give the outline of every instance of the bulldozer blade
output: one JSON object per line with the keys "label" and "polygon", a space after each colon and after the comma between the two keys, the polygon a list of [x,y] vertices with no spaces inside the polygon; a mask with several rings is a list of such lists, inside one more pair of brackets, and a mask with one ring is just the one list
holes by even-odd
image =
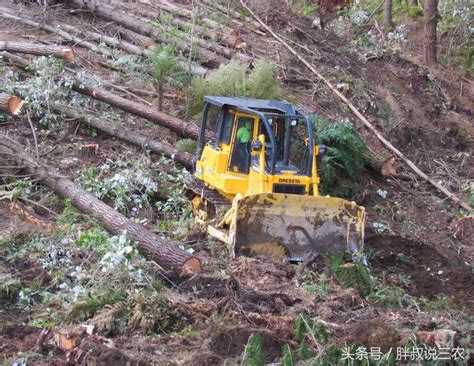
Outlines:
{"label": "bulldozer blade", "polygon": [[266,255],[279,259],[284,259],[292,261],[301,261],[308,255],[312,253],[323,253],[333,251],[347,251],[354,253],[363,251],[364,235],[365,208],[354,203],[338,198],[319,196],[304,196],[273,193],[266,193],[242,197],[238,196],[234,198],[232,205],[233,214],[230,224],[228,244],[232,256],[239,255]]}

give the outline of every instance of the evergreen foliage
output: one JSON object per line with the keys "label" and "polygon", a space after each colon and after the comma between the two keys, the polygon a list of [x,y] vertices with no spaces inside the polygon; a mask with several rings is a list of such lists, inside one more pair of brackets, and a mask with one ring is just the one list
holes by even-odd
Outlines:
{"label": "evergreen foliage", "polygon": [[368,149],[358,134],[353,125],[347,122],[331,123],[325,119],[319,116],[313,118],[316,142],[318,144],[323,144],[327,147],[325,156],[319,162],[319,174],[321,179],[320,190],[323,195],[327,194],[339,197],[349,197],[354,193],[366,160],[368,155]]}
{"label": "evergreen foliage", "polygon": [[351,287],[355,288],[365,297],[369,295],[373,290],[375,286],[375,281],[368,268],[359,263],[350,262],[346,262],[344,257],[338,254],[330,256],[330,265],[332,273],[334,274],[340,284],[345,287]]}
{"label": "evergreen foliage", "polygon": [[159,45],[154,47],[152,54],[151,60],[153,67],[155,78],[154,82],[158,85],[165,82],[167,77],[171,75],[176,76],[171,79],[175,80],[179,80],[183,78],[179,74],[185,74],[184,69],[183,71],[178,62],[180,57],[176,51],[175,47],[168,45],[163,46]]}

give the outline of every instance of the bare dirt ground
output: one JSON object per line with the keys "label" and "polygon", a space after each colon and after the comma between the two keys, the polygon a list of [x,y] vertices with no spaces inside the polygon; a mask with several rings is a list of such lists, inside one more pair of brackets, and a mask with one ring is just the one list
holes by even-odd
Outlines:
{"label": "bare dirt ground", "polygon": [[[196,245],[196,254],[202,258],[206,269],[203,275],[185,281],[171,278],[172,285],[166,291],[166,300],[178,309],[177,320],[196,329],[196,334],[145,334],[138,331],[106,339],[97,334],[83,335],[80,347],[64,351],[53,345],[54,331],[42,338],[42,329],[28,325],[29,310],[0,309],[0,353],[7,361],[26,353],[30,364],[164,364],[215,365],[242,354],[252,332],[262,336],[266,362],[279,361],[284,344],[299,348],[293,323],[300,313],[311,314],[325,324],[334,345],[356,344],[384,349],[405,345],[415,332],[447,328],[456,331],[460,337],[472,337],[472,319],[474,303],[472,263],[474,263],[473,230],[467,223],[462,236],[459,231],[459,208],[399,163],[397,169],[401,176],[386,179],[369,172],[364,175],[361,191],[353,198],[367,209],[366,245],[371,271],[385,284],[403,287],[409,295],[435,301],[446,295],[452,299],[454,308],[465,308],[460,319],[443,309],[418,309],[420,304],[401,299],[405,306],[395,309],[371,303],[355,289],[342,287],[330,275],[330,270],[322,258],[310,266],[311,272],[328,274],[331,291],[323,295],[309,291],[302,278],[293,267],[263,259],[247,258],[228,259],[225,250]],[[299,50],[337,81],[341,75],[353,85],[362,84],[364,92],[348,91],[350,98],[386,136],[397,147],[428,174],[458,193],[462,182],[474,179],[472,150],[474,98],[467,81],[440,66],[428,71],[416,57],[406,57],[401,53],[388,53],[378,59],[362,63],[355,54],[346,51],[347,42],[325,29],[317,30],[310,28],[310,20],[281,15],[289,10],[280,2],[263,2],[261,15],[275,30],[306,48]],[[290,97],[297,100],[306,110],[324,115],[331,119],[353,118],[329,92],[268,35],[257,32],[248,24],[240,27],[240,34],[248,44],[246,54],[256,58],[265,57],[278,64],[281,79]],[[58,146],[49,156],[69,176],[90,165],[99,166],[118,153],[132,157],[140,151],[99,133],[95,138],[89,137],[85,128],[73,123],[62,136],[48,137],[49,144]],[[74,70],[87,69],[111,83],[150,92],[139,96],[154,103],[153,88],[132,75],[105,67],[103,57],[77,46]],[[107,22],[87,12],[71,12],[69,5],[57,4],[46,12],[42,7],[32,4],[22,8],[22,14],[46,22],[57,20],[85,29],[92,27],[110,35]],[[37,209],[38,222],[10,208],[9,201],[0,201],[0,239],[23,232],[44,232],[47,236],[54,219]],[[0,273],[14,274],[25,283],[36,283],[53,291],[56,286],[40,263],[27,257],[11,261],[0,256]],[[46,43],[63,42],[59,37],[35,28],[4,20],[0,24],[0,39]],[[133,128],[159,140],[176,142],[176,135],[136,118]],[[180,116],[185,114],[185,96],[168,87],[164,111]],[[117,6],[137,14],[155,14],[157,6],[133,2],[114,2]],[[362,127],[357,128],[371,150],[385,157],[390,156],[371,133]],[[79,143],[100,143],[99,155],[89,158],[81,157],[77,147]],[[29,137],[30,131],[28,125],[6,124],[0,127],[19,137]],[[393,115],[380,115],[380,108],[370,108],[371,103],[378,106],[389,105]],[[374,222],[383,223],[391,232],[379,234],[373,226]],[[191,9],[191,1],[173,1],[174,6]],[[18,9],[19,5],[4,0],[0,5]],[[409,275],[410,283],[401,284],[399,274]],[[378,189],[388,191],[386,199],[377,194]],[[218,269],[224,272],[224,277],[213,276]]]}

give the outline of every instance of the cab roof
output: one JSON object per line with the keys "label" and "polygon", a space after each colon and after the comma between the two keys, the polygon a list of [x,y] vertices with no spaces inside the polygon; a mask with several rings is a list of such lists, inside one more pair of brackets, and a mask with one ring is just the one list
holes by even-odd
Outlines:
{"label": "cab roof", "polygon": [[249,98],[233,97],[211,96],[205,96],[204,99],[205,102],[216,106],[220,108],[230,107],[239,108],[239,107],[253,110],[265,113],[275,113],[295,116],[298,115],[304,115],[290,103],[273,99],[272,100],[268,100]]}

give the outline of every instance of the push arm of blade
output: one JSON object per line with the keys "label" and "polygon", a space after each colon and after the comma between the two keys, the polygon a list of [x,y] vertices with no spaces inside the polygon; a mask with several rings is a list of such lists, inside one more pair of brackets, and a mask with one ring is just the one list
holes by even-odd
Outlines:
{"label": "push arm of blade", "polygon": [[228,244],[229,239],[228,235],[224,232],[210,225],[208,225],[207,230],[208,234],[225,243]]}

